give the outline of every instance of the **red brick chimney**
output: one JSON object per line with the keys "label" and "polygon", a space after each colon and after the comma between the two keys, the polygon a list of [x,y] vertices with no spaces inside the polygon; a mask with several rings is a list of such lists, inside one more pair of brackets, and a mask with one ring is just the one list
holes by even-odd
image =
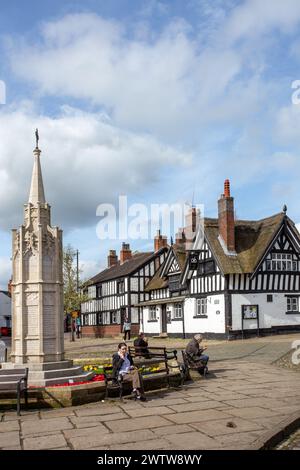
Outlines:
{"label": "red brick chimney", "polygon": [[132,253],[130,249],[130,245],[124,242],[122,244],[122,248],[120,252],[120,262],[121,264],[128,260],[132,258]]}
{"label": "red brick chimney", "polygon": [[186,240],[185,233],[183,228],[179,228],[178,231],[175,236],[175,244],[177,245],[184,244]]}
{"label": "red brick chimney", "polygon": [[234,198],[230,196],[230,183],[227,178],[224,183],[224,192],[218,201],[218,215],[219,235],[219,239],[222,246],[224,250],[228,254],[236,254],[235,249],[235,234],[234,211]]}
{"label": "red brick chimney", "polygon": [[162,248],[167,246],[167,237],[161,235],[160,230],[159,231],[158,229],[157,234],[154,239],[154,250],[155,252]]}
{"label": "red brick chimney", "polygon": [[111,267],[117,264],[118,262],[118,257],[115,250],[109,250],[109,253],[107,259],[107,266],[110,267]]}

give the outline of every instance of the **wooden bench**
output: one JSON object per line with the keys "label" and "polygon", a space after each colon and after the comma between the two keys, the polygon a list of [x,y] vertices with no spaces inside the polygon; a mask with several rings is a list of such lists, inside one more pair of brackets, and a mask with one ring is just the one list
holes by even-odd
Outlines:
{"label": "wooden bench", "polygon": [[[191,371],[197,371],[198,374],[199,372],[199,366],[193,366],[189,360],[188,359],[187,353],[184,351],[182,351],[183,366],[185,366],[182,369],[182,382],[183,384],[184,380],[191,380],[190,370]],[[208,371],[208,367],[205,365],[203,365],[203,375],[206,379],[206,375]]]}
{"label": "wooden bench", "polygon": [[[154,378],[166,377],[168,389],[170,386],[170,372],[176,368],[181,375],[181,372],[177,360],[177,350],[169,350],[164,347],[148,347],[146,348],[141,348],[129,347],[128,351],[132,358],[135,366],[141,370],[141,375],[143,379],[150,380]],[[112,377],[112,366],[104,367],[104,373],[106,388],[105,398],[108,399],[109,390],[113,390],[117,392],[121,400],[122,398],[124,389],[122,377],[116,378],[118,379]],[[157,371],[152,371],[149,373],[143,374],[143,366],[149,367],[163,364],[163,368],[160,367]],[[142,349],[147,349],[146,357],[144,357]],[[176,362],[176,365],[170,363],[170,361]]]}
{"label": "wooden bench", "polygon": [[4,395],[5,399],[12,394],[17,397],[17,414],[20,415],[21,405],[21,396],[23,395],[25,399],[25,406],[29,405],[28,404],[28,368],[22,368],[18,369],[0,369],[0,397]]}
{"label": "wooden bench", "polygon": [[[150,366],[157,364],[163,364],[163,368],[160,368],[156,371],[151,372],[148,376],[166,376],[168,388],[170,387],[170,372],[174,369],[178,369],[178,372],[180,372],[179,366],[177,362],[177,350],[170,350],[164,347],[150,347],[148,346],[144,348],[140,347],[131,347],[131,345],[128,349],[129,353],[133,359],[135,366],[139,367],[146,366],[152,367]],[[176,361],[175,365],[169,362],[171,361]]]}

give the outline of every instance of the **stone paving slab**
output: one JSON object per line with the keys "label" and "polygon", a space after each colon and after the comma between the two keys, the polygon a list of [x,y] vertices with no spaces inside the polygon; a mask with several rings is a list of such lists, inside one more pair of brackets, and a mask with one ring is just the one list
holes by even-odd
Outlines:
{"label": "stone paving slab", "polygon": [[19,431],[20,426],[18,421],[9,421],[7,422],[0,422],[0,433],[5,432],[5,433],[11,431]]}
{"label": "stone paving slab", "polygon": [[16,446],[20,444],[20,439],[19,432],[14,431],[10,431],[10,432],[1,433],[0,436],[0,448],[4,448],[8,446]]}
{"label": "stone paving slab", "polygon": [[155,449],[158,450],[166,450],[171,449],[172,446],[171,446],[170,442],[165,439],[155,439],[151,440],[122,444],[119,444],[113,445],[109,447],[109,450],[151,450]]}
{"label": "stone paving slab", "polygon": [[276,415],[280,414],[278,411],[278,413],[272,410],[266,409],[260,407],[252,406],[253,407],[235,408],[229,408],[227,411],[228,414],[238,417],[251,419],[252,418],[267,417]]}
{"label": "stone paving slab", "polygon": [[58,435],[41,437],[35,437],[24,439],[24,450],[40,450],[53,449],[66,446],[66,441],[62,434]]}
{"label": "stone paving slab", "polygon": [[[230,419],[226,418],[226,419],[215,420],[202,422],[198,423],[192,423],[191,426],[196,429],[203,432],[211,437],[229,435],[235,434],[239,434],[243,432],[264,430],[264,427],[260,424],[245,420],[246,419],[238,418]],[[230,424],[230,426],[227,425]]]}
{"label": "stone paving slab", "polygon": [[[173,413],[173,410],[166,406],[160,406],[158,407],[153,407],[147,408],[145,407],[141,409],[137,410],[126,410],[127,414],[133,418],[146,416],[161,415],[159,416]],[[182,405],[185,406],[187,405]]]}
{"label": "stone paving slab", "polygon": [[168,419],[169,419],[175,423],[180,424],[194,423],[195,422],[213,420],[225,418],[229,418],[230,414],[226,413],[216,410],[200,410],[202,411],[185,412],[168,415]]}
{"label": "stone paving slab", "polygon": [[68,429],[72,429],[72,424],[67,418],[61,417],[63,418],[43,419],[22,422],[21,428],[23,436],[26,436],[36,434],[41,434],[44,432],[49,432],[53,431],[55,432],[59,430]]}
{"label": "stone paving slab", "polygon": [[139,432],[134,431],[124,432],[119,432],[108,434],[95,434],[93,433],[88,436],[71,438],[70,441],[71,444],[74,449],[85,449],[94,448],[98,446],[107,448],[112,445],[120,445],[126,443],[144,441],[158,438],[149,430],[139,430]]}
{"label": "stone paving slab", "polygon": [[220,447],[217,441],[200,432],[193,431],[189,433],[173,434],[166,436],[167,441],[174,445],[179,446],[179,448],[187,450],[191,449],[195,450],[210,449],[214,449]]}
{"label": "stone paving slab", "polygon": [[119,413],[115,413],[106,415],[99,415],[95,416],[92,414],[89,416],[70,418],[70,420],[77,428],[86,427],[97,426],[100,422],[107,421],[112,421],[117,420],[115,421],[123,420],[129,416],[123,412],[117,412]]}
{"label": "stone paving slab", "polygon": [[194,403],[183,404],[170,406],[170,408],[174,411],[178,413],[192,411],[204,410],[216,408],[220,407],[222,404],[222,402],[213,400],[209,400],[211,401],[206,401],[204,402],[198,401]]}
{"label": "stone paving slab", "polygon": [[[216,363],[215,371],[206,379],[187,383],[181,388],[147,393],[148,401],[144,403],[136,402],[130,399],[105,401],[63,409],[23,411],[19,418],[14,411],[0,412],[0,449],[96,449],[100,450],[127,449],[175,449],[233,449],[250,448],[253,443],[260,439],[262,434],[271,430],[285,420],[292,412],[300,410],[300,378],[298,372],[281,370],[274,366],[261,364],[256,383],[254,379],[257,365],[237,362],[233,366],[231,362]],[[215,368],[211,364],[210,371]]]}
{"label": "stone paving slab", "polygon": [[174,425],[162,427],[152,429],[152,432],[157,435],[161,436],[165,436],[165,435],[182,433],[194,431],[194,429],[189,425]]}
{"label": "stone paving slab", "polygon": [[126,420],[121,420],[117,422],[104,422],[113,432],[125,432],[129,431],[138,430],[149,429],[157,427],[167,426],[172,423],[164,417],[160,416],[147,416],[145,417],[137,418],[133,418]]}
{"label": "stone paving slab", "polygon": [[91,427],[79,428],[64,430],[63,433],[66,439],[70,439],[74,437],[87,436],[94,434],[98,434],[109,433],[109,432],[108,428],[103,425],[102,423],[98,423],[97,426]]}

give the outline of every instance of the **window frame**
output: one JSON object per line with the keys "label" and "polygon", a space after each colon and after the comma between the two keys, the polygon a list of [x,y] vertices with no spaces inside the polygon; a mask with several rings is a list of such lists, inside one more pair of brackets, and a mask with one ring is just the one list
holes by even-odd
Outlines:
{"label": "window frame", "polygon": [[[200,318],[200,317],[204,317],[207,318],[207,297],[201,297],[196,299],[196,310],[195,317]],[[200,311],[201,313],[198,312]]]}
{"label": "window frame", "polygon": [[183,303],[181,302],[177,302],[174,304],[173,313],[173,320],[182,320],[183,318]]}
{"label": "window frame", "polygon": [[151,305],[149,308],[148,318],[148,322],[156,322],[157,320],[157,318],[156,305]]}

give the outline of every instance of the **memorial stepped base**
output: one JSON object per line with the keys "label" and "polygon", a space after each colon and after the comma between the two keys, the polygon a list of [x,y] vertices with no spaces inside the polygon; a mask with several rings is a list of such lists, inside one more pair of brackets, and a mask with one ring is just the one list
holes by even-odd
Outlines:
{"label": "memorial stepped base", "polygon": [[[61,361],[57,362],[34,364],[26,364],[2,363],[2,367],[1,371],[0,380],[4,382],[10,381],[9,377],[14,375],[15,370],[26,367],[29,367],[29,375],[28,382],[29,386],[39,386],[43,387],[58,384],[70,382],[72,383],[90,380],[95,374],[95,372],[84,372],[81,366],[73,366],[73,361]],[[8,375],[4,374],[7,369]]]}

